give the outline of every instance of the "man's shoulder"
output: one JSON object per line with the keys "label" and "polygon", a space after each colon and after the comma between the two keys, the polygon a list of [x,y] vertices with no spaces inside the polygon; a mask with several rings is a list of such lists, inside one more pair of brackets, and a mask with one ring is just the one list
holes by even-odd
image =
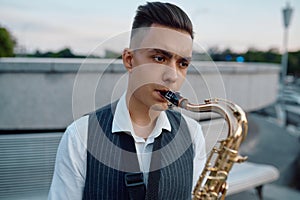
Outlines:
{"label": "man's shoulder", "polygon": [[118,103],[118,99],[117,101],[107,104],[91,112],[86,114],[87,115],[98,115],[103,113],[104,112],[111,112],[113,113],[115,111],[117,103]]}
{"label": "man's shoulder", "polygon": [[85,148],[86,144],[88,127],[88,121],[89,117],[90,116],[86,115],[75,120],[67,127],[65,133],[63,134],[63,138],[65,141],[69,141],[67,143],[80,145],[78,144],[80,144],[84,146]]}
{"label": "man's shoulder", "polygon": [[94,120],[93,119],[97,120],[97,116],[101,115],[103,113],[108,112],[113,109],[115,103],[117,102],[112,102],[114,103],[108,104],[84,115],[73,121],[67,128],[64,135],[65,135],[65,137],[76,139],[80,138],[80,140],[85,141],[87,140],[87,136],[89,127],[90,120]]}
{"label": "man's shoulder", "polygon": [[70,133],[70,131],[74,132],[74,131],[78,132],[78,131],[83,129],[87,126],[89,117],[89,115],[85,115],[75,120],[67,127],[67,131],[69,131]]}

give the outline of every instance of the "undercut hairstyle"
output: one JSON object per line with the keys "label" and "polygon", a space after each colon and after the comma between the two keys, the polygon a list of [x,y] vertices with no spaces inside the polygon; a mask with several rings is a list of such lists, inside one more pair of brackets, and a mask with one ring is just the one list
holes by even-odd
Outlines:
{"label": "undercut hairstyle", "polygon": [[187,15],[182,9],[175,5],[170,3],[154,2],[148,2],[146,3],[148,4],[139,6],[136,12],[133,23],[132,27],[131,38],[132,38],[135,32],[134,30],[140,28],[146,27],[150,27],[153,24],[157,24],[162,25],[167,27],[181,30],[185,31],[189,33],[192,39],[194,39],[193,27],[192,23],[190,19]]}

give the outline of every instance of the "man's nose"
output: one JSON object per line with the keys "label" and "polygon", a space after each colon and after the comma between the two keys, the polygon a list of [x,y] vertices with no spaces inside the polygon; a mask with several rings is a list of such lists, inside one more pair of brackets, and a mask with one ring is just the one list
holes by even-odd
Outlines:
{"label": "man's nose", "polygon": [[165,65],[163,76],[163,81],[170,84],[171,83],[172,83],[176,82],[178,78],[178,74],[176,64],[176,62],[170,62],[166,67]]}

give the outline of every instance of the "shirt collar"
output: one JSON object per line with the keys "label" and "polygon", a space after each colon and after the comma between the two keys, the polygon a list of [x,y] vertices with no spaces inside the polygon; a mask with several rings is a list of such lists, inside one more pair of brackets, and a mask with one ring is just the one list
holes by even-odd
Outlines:
{"label": "shirt collar", "polygon": [[[143,139],[135,135],[131,120],[127,106],[126,101],[126,93],[124,93],[119,100],[116,107],[115,113],[113,118],[112,129],[112,133],[121,132],[130,132],[136,141],[141,139]],[[163,129],[167,129],[165,130],[171,131],[171,126],[165,111],[161,112],[157,119],[156,125],[155,126],[153,130],[148,139],[154,138],[158,137],[161,133]]]}

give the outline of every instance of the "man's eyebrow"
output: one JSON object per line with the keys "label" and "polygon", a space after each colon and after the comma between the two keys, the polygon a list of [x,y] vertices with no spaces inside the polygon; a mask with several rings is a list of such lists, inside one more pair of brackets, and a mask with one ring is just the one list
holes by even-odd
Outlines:
{"label": "man's eyebrow", "polygon": [[172,53],[162,49],[157,49],[156,48],[148,50],[151,52],[163,54],[165,56],[169,58],[172,58],[173,56],[173,54]]}
{"label": "man's eyebrow", "polygon": [[[157,49],[156,48],[148,50],[151,52],[160,53],[164,55],[169,58],[172,58],[174,54],[168,51],[161,49]],[[191,61],[192,58],[190,57],[183,57],[179,56],[182,60]]]}

